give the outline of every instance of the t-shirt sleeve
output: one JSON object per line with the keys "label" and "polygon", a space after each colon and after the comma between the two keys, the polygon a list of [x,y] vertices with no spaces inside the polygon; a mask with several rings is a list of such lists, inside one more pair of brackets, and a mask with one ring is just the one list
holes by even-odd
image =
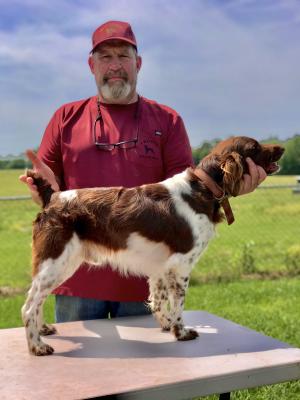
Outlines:
{"label": "t-shirt sleeve", "polygon": [[41,143],[38,150],[38,155],[41,160],[51,168],[58,180],[61,189],[64,189],[63,172],[62,154],[61,147],[61,126],[60,109],[54,114],[45,130]]}
{"label": "t-shirt sleeve", "polygon": [[182,118],[178,114],[172,115],[172,119],[169,125],[168,134],[165,142],[163,148],[163,160],[164,164],[165,178],[169,178],[176,174],[181,172],[194,164],[193,162],[191,146],[189,140]]}

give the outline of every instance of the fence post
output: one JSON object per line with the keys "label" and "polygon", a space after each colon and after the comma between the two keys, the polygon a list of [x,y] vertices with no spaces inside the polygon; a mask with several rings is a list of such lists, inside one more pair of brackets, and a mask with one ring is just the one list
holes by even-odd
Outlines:
{"label": "fence post", "polygon": [[293,193],[296,194],[300,194],[300,176],[297,176],[296,179],[297,184],[295,188],[294,186]]}

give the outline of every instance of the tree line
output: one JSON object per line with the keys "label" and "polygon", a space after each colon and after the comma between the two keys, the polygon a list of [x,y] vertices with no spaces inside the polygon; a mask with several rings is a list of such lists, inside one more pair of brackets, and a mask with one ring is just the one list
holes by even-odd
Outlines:
{"label": "tree line", "polygon": [[[271,137],[261,142],[264,143],[276,143],[280,144],[285,147],[285,152],[283,157],[280,162],[281,168],[279,174],[286,175],[300,175],[300,135],[296,134],[291,138],[287,140],[283,141],[275,137]],[[22,156],[11,159],[0,160],[0,169],[20,169],[31,168],[32,166],[30,162]],[[210,141],[204,141],[199,147],[193,148],[193,157],[195,164],[198,164],[200,160],[208,154],[212,149],[221,139],[215,139]]]}

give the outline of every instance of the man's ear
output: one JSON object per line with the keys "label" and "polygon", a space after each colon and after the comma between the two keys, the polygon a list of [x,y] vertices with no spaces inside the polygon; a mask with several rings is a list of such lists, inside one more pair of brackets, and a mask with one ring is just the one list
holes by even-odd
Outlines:
{"label": "man's ear", "polygon": [[88,63],[91,71],[92,73],[93,75],[94,73],[94,60],[91,54],[88,59]]}
{"label": "man's ear", "polygon": [[137,56],[136,63],[138,73],[139,72],[141,68],[142,64],[142,58],[141,56]]}
{"label": "man's ear", "polygon": [[237,152],[233,152],[228,155],[225,155],[224,158],[222,156],[221,164],[221,168],[223,172],[223,180],[224,188],[225,192],[233,196],[237,196],[240,190],[240,186],[244,171],[243,168],[242,158]]}

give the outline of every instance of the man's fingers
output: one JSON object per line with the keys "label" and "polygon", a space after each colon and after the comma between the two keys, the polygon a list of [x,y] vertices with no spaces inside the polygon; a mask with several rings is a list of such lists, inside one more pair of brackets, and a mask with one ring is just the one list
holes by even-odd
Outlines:
{"label": "man's fingers", "polygon": [[248,174],[244,174],[243,177],[244,186],[250,187],[252,184],[252,179],[250,175]]}
{"label": "man's fingers", "polygon": [[25,176],[27,175],[21,175],[20,177],[19,175],[19,180],[24,183],[29,187],[29,189],[35,192],[37,191],[37,187],[34,183],[33,179],[30,177]]}
{"label": "man's fingers", "polygon": [[267,175],[267,174],[263,168],[259,166],[258,165],[258,170],[259,176],[258,180],[260,182],[257,184],[260,184],[266,179]]}
{"label": "man's fingers", "polygon": [[27,180],[27,176],[25,175],[20,175],[19,178],[20,181],[24,183],[27,183],[26,178]]}
{"label": "man's fingers", "polygon": [[28,158],[32,163],[35,168],[41,168],[43,166],[43,162],[37,157],[36,153],[29,149],[29,150],[26,151],[26,154]]}
{"label": "man's fingers", "polygon": [[263,168],[255,164],[251,158],[246,158],[247,164],[248,164],[249,174],[244,174],[242,183],[239,194],[245,194],[250,193],[255,190],[260,183],[267,177],[267,175]]}
{"label": "man's fingers", "polygon": [[22,182],[23,182],[27,184],[31,184],[29,185],[33,184],[33,180],[32,177],[27,177],[27,176],[23,174],[24,175],[19,176],[19,180]]}
{"label": "man's fingers", "polygon": [[259,183],[259,174],[257,166],[250,157],[246,159],[248,166],[249,170],[249,174],[251,178],[251,186],[253,186],[253,188],[257,187]]}
{"label": "man's fingers", "polygon": [[43,178],[49,182],[51,186],[54,191],[59,191],[60,189],[55,176],[53,172],[43,161],[39,159],[35,152],[31,151],[33,150],[28,150],[27,149],[26,154],[28,158],[32,163],[34,168],[40,175]]}
{"label": "man's fingers", "polygon": [[248,174],[244,174],[243,176],[243,180],[242,180],[240,189],[239,194],[240,195],[246,194],[252,191],[252,180],[250,175]]}
{"label": "man's fingers", "polygon": [[267,174],[264,169],[260,166],[254,163],[252,159],[251,158],[247,158],[246,160],[248,165],[250,175],[254,186],[257,186],[265,180],[267,176]]}

